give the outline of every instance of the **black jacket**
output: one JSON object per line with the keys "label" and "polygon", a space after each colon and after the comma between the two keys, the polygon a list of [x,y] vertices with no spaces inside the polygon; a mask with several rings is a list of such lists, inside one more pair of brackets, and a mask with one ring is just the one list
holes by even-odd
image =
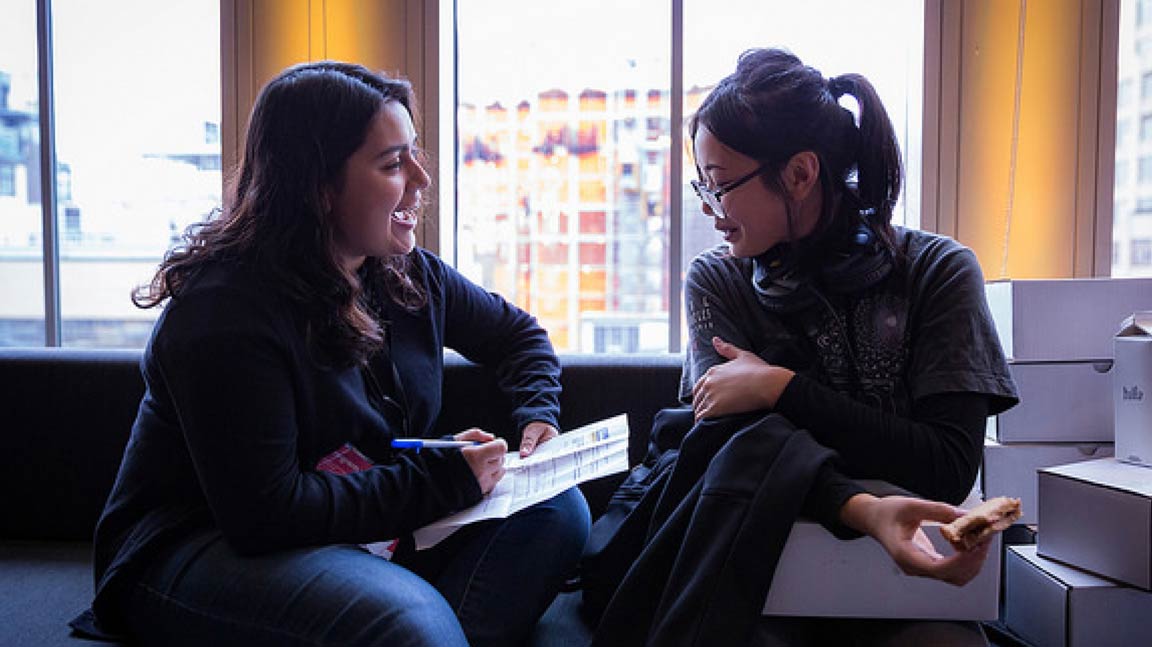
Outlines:
{"label": "black jacket", "polygon": [[832,467],[835,454],[776,414],[759,418],[737,417],[701,422],[685,437],[674,466],[649,492],[640,507],[652,506],[648,534],[641,553],[618,586],[597,626],[593,646],[655,645],[660,647],[746,644],[765,601],[777,563],[794,522],[804,511],[813,509],[811,499],[820,499],[829,480],[839,480]]}
{"label": "black jacket", "polygon": [[[491,366],[512,406],[515,429],[535,420],[558,424],[559,364],[546,335],[531,316],[467,280],[428,251],[413,251],[413,275],[427,292],[429,305],[412,313],[390,302],[373,304],[389,323],[390,353],[371,358],[368,367],[334,368],[317,361],[307,338],[303,306],[287,298],[243,264],[220,264],[201,273],[170,303],[158,321],[141,364],[147,388],[116,481],[96,530],[94,563],[97,588],[93,609],[105,629],[116,629],[120,595],[149,557],[168,543],[196,528],[217,528],[238,553],[255,554],[304,545],[372,542],[398,537],[481,499],[479,488],[460,452],[427,450],[417,454],[393,453],[389,441],[397,435],[428,435],[440,411],[444,347],[454,348],[471,360]],[[379,464],[371,470],[340,476],[314,470],[317,460],[348,442]],[[391,417],[371,391],[381,381],[392,398],[402,400],[407,416]],[[392,385],[394,374],[403,388]]]}

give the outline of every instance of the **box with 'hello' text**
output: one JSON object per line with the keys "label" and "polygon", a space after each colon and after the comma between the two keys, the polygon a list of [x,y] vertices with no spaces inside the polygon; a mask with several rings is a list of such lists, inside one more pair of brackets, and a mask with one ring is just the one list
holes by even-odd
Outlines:
{"label": "box with 'hello' text", "polygon": [[[1115,367],[1113,375],[1113,396],[1115,427],[1115,454],[1118,459],[1152,468],[1152,312],[1137,312],[1125,320],[1115,338]],[[1147,476],[1152,480],[1152,470]]]}

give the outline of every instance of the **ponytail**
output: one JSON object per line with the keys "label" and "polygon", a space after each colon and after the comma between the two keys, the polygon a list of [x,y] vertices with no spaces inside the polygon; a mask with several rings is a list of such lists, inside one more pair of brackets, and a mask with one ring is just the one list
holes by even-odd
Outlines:
{"label": "ponytail", "polygon": [[902,161],[896,134],[885,109],[873,85],[860,74],[845,74],[828,80],[828,89],[834,100],[846,94],[852,96],[859,104],[859,143],[856,156],[857,176],[857,194],[863,209],[872,211],[871,218],[889,223],[900,192],[902,181]]}

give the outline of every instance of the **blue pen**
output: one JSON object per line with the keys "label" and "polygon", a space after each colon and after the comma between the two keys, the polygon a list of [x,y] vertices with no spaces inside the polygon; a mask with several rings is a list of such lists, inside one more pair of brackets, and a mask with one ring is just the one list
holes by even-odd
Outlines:
{"label": "blue pen", "polygon": [[418,451],[425,448],[431,449],[454,448],[461,448],[474,446],[482,444],[480,441],[467,441],[451,440],[429,439],[411,439],[399,438],[391,441],[391,447],[398,449],[414,449]]}

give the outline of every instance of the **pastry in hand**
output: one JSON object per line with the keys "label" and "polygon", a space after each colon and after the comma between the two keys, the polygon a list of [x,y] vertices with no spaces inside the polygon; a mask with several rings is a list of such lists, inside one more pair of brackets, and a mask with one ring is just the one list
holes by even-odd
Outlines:
{"label": "pastry in hand", "polygon": [[941,534],[958,551],[970,550],[978,545],[997,532],[1003,531],[1019,519],[1022,513],[1020,499],[1000,496],[988,499],[952,522],[940,527]]}

